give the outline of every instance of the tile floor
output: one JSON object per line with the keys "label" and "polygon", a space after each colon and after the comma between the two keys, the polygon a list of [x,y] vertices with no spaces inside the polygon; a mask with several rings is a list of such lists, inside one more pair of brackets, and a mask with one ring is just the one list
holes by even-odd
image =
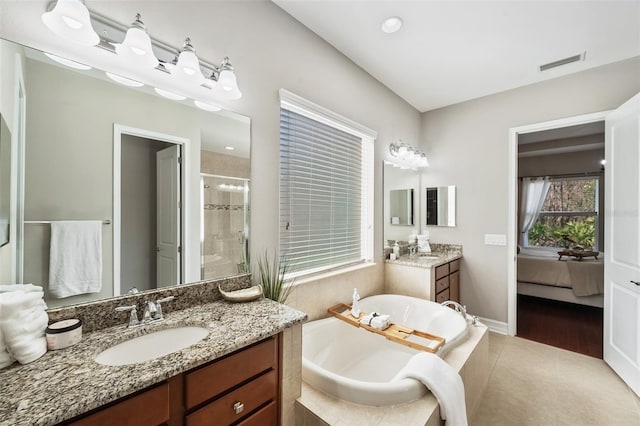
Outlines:
{"label": "tile floor", "polygon": [[490,333],[490,363],[492,371],[480,406],[469,426],[548,426],[561,425],[640,426],[640,400],[602,360],[519,338]]}

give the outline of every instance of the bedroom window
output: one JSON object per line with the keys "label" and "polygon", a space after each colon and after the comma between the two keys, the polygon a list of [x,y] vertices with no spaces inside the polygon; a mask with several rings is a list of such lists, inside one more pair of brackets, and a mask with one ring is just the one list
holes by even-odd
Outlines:
{"label": "bedroom window", "polygon": [[296,276],[322,271],[370,260],[373,256],[373,145],[375,132],[284,90],[280,90],[280,135],[280,255],[286,257],[290,264],[291,275]]}
{"label": "bedroom window", "polygon": [[555,178],[551,180],[541,211],[536,221],[529,231],[528,236],[528,246],[563,248],[582,248],[586,250],[599,249],[598,230],[599,181],[598,177],[589,177],[587,178]]}

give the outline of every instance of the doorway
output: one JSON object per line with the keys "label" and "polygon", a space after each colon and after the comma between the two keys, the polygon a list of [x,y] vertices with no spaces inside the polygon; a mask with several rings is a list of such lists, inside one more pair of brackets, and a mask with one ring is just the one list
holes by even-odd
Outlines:
{"label": "doorway", "polygon": [[[509,224],[509,232],[507,245],[508,265],[508,335],[517,335],[518,313],[518,306],[517,253],[521,239],[519,230],[520,190],[518,166],[519,142],[521,138],[535,141],[536,137],[544,135],[548,136],[560,133],[578,129],[582,126],[589,127],[597,125],[595,123],[603,122],[609,111],[595,113],[523,126],[510,129],[509,148]],[[549,254],[557,257],[556,251],[550,250]],[[543,150],[550,150],[554,147],[544,147]],[[571,304],[576,302],[572,299]]]}
{"label": "doorway", "polygon": [[206,280],[250,272],[248,254],[249,179],[201,173],[201,238],[201,279]]}
{"label": "doorway", "polygon": [[140,129],[135,129],[116,125],[114,129],[114,198],[113,207],[114,295],[175,285],[183,282],[183,209],[184,172],[181,160],[186,139]]}

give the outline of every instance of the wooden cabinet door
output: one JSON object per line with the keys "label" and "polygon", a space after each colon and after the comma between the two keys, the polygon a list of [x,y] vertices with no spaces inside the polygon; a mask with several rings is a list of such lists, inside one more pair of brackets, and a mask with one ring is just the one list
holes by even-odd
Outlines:
{"label": "wooden cabinet door", "polygon": [[454,271],[449,277],[449,285],[450,295],[449,293],[450,300],[460,303],[460,275],[459,271]]}
{"label": "wooden cabinet door", "polygon": [[169,385],[165,383],[156,387],[126,399],[80,419],[67,424],[75,426],[99,426],[103,425],[107,426],[116,425],[121,426],[158,425],[163,424],[169,421]]}

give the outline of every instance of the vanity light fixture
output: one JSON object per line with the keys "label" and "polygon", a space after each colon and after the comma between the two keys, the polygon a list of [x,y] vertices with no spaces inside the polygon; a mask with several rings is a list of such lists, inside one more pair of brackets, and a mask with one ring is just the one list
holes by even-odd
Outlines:
{"label": "vanity light fixture", "polygon": [[221,107],[208,103],[197,100],[194,100],[194,102],[195,106],[203,110],[212,112],[219,111],[222,109]]}
{"label": "vanity light fixture", "polygon": [[[90,12],[81,0],[57,0],[52,8],[42,15],[42,20],[52,32],[74,42],[88,46],[94,46],[115,54],[119,61],[118,74],[134,81],[146,82],[150,84],[158,79],[159,74],[145,75],[144,73],[164,73],[161,85],[171,91],[174,99],[178,99],[175,95],[184,92],[194,99],[202,98],[206,104],[209,97],[215,105],[216,100],[235,100],[241,98],[242,94],[239,89],[234,69],[227,56],[219,65],[211,64],[198,58],[188,37],[180,50],[150,37],[139,13],[129,28],[100,14]],[[187,98],[180,96],[179,100]]]}
{"label": "vanity light fixture", "polygon": [[191,40],[187,37],[184,42],[181,51],[175,60],[175,64],[171,63],[165,65],[169,70],[171,74],[184,81],[189,81],[196,85],[201,85],[206,80],[200,68],[200,64],[195,52],[194,48],[191,44]]}
{"label": "vanity light fixture", "polygon": [[389,151],[391,158],[389,162],[396,166],[407,169],[415,169],[429,166],[428,160],[425,153],[405,143],[401,140],[393,141],[389,146]]}
{"label": "vanity light fixture", "polygon": [[173,92],[166,90],[158,88],[154,88],[155,92],[161,96],[165,97],[165,98],[178,101],[181,100],[185,100],[186,98],[185,96],[177,94]]}
{"label": "vanity light fixture", "polygon": [[154,68],[158,66],[159,62],[153,53],[151,41],[144,24],[141,20],[141,16],[138,12],[134,21],[127,31],[124,41],[120,44],[114,43],[116,53],[125,60],[138,64],[143,67]]}
{"label": "vanity light fixture", "polygon": [[57,62],[68,67],[80,70],[89,70],[93,68],[90,66],[58,56],[50,53],[44,52],[45,55],[56,62]]}
{"label": "vanity light fixture", "polygon": [[388,18],[384,20],[381,26],[381,30],[385,33],[390,34],[399,31],[403,24],[403,20],[398,16],[394,16]]}
{"label": "vanity light fixture", "polygon": [[41,16],[43,23],[54,33],[70,41],[87,46],[95,46],[100,42],[100,38],[93,28],[90,19],[90,13],[82,1],[78,0],[58,0],[53,8]]}
{"label": "vanity light fixture", "polygon": [[214,92],[218,93],[222,98],[234,100],[241,98],[242,95],[239,89],[233,67],[230,63],[227,56],[223,60],[221,65],[218,70],[217,82],[213,87]]}
{"label": "vanity light fixture", "polygon": [[135,80],[120,76],[109,72],[105,72],[106,75],[112,80],[120,84],[131,87],[141,87],[145,85]]}

